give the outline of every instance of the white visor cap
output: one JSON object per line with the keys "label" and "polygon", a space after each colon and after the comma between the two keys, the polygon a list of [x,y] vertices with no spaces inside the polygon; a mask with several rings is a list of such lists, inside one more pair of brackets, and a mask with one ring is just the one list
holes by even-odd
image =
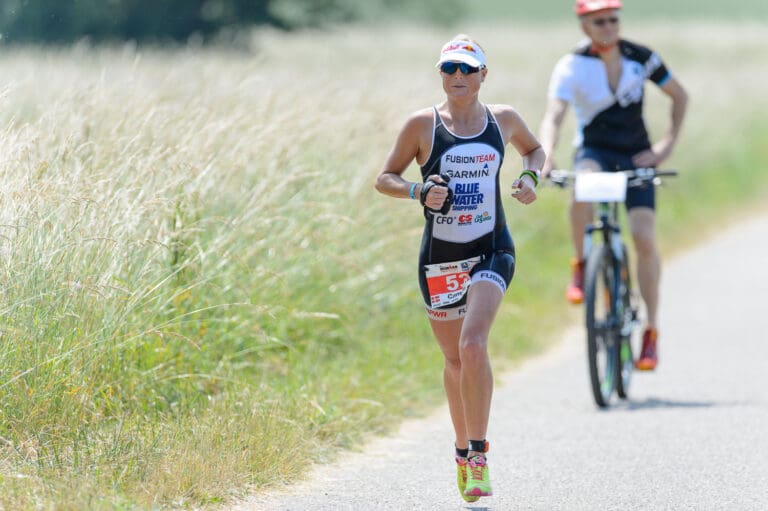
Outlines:
{"label": "white visor cap", "polygon": [[459,40],[450,41],[444,45],[441,51],[439,59],[435,67],[439,67],[443,62],[463,62],[474,67],[486,67],[486,58],[484,53],[478,45],[469,41]]}

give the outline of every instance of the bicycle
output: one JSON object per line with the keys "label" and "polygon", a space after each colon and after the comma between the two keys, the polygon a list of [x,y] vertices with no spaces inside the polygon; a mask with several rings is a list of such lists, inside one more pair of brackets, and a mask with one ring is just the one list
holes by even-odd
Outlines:
{"label": "bicycle", "polygon": [[[628,256],[619,225],[619,203],[624,202],[627,188],[659,185],[662,177],[678,175],[675,170],[657,170],[649,167],[613,172],[576,172],[565,170],[552,170],[549,175],[550,182],[563,188],[573,183],[576,201],[598,203],[596,220],[586,226],[584,241],[585,268],[584,275],[584,296],[589,370],[592,394],[597,405],[601,408],[609,406],[614,390],[620,399],[627,399],[634,365],[632,339],[639,323],[637,300],[632,288]],[[593,240],[597,232],[599,240]]]}

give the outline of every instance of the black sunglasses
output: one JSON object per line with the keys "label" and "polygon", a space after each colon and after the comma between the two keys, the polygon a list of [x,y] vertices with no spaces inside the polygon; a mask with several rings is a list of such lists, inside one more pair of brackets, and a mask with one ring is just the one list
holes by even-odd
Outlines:
{"label": "black sunglasses", "polygon": [[616,24],[620,21],[618,17],[610,17],[608,18],[600,18],[594,19],[590,22],[595,26],[601,27],[608,23],[612,24]]}
{"label": "black sunglasses", "polygon": [[443,73],[450,75],[454,74],[459,69],[463,75],[476,73],[480,71],[480,67],[473,67],[466,63],[462,62],[445,62],[441,64],[440,69]]}

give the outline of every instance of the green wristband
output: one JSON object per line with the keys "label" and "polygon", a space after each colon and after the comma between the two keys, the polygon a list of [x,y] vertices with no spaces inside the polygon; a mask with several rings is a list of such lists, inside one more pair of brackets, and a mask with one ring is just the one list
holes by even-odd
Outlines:
{"label": "green wristband", "polygon": [[538,186],[538,176],[537,176],[535,171],[531,170],[525,170],[520,174],[519,178],[521,178],[526,175],[530,177],[533,181],[534,182],[534,186]]}

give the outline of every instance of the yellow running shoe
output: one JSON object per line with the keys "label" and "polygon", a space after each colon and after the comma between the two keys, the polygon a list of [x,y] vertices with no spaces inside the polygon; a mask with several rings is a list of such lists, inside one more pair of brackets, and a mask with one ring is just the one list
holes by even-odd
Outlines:
{"label": "yellow running shoe", "polygon": [[481,455],[477,455],[468,459],[467,468],[467,480],[466,487],[464,491],[464,496],[479,497],[492,496],[493,494],[489,479],[489,473],[485,457]]}
{"label": "yellow running shoe", "polygon": [[465,494],[468,474],[467,473],[468,459],[460,456],[456,456],[457,480],[458,489],[463,499],[467,502],[476,502],[481,497],[477,496],[470,496]]}

